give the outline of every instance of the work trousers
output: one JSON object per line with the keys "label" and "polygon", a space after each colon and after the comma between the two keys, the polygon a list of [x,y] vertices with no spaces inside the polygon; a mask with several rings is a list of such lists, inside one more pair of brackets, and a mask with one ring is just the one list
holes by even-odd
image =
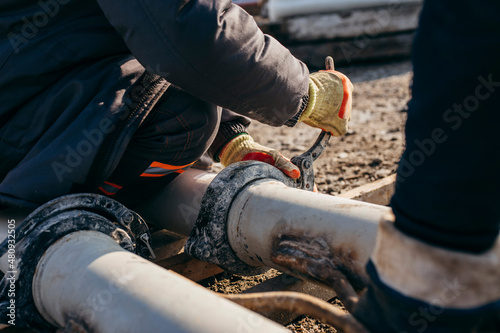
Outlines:
{"label": "work trousers", "polygon": [[98,192],[117,200],[132,208],[148,199],[162,189],[177,176],[187,170],[205,153],[212,143],[218,130],[221,114],[220,108],[216,106],[198,99],[183,91],[170,87],[141,125],[133,136],[121,160],[112,174],[99,188]]}
{"label": "work trousers", "polygon": [[396,191],[391,203],[396,219],[396,226],[405,233],[432,244],[461,251],[480,252],[491,247],[498,234],[500,219],[500,2],[483,0],[435,0],[425,1],[413,47],[414,78],[406,128],[406,149],[401,159],[397,177]]}

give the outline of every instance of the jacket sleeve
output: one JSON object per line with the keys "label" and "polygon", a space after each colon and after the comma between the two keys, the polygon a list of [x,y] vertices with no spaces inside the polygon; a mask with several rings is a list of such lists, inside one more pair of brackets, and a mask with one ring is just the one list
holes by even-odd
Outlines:
{"label": "jacket sleeve", "polygon": [[243,116],[237,114],[227,109],[222,109],[221,121],[217,135],[212,144],[208,150],[208,154],[214,161],[219,162],[219,158],[218,155],[223,147],[230,141],[235,137],[239,135],[244,133],[248,133],[248,128],[250,124],[250,119]]}
{"label": "jacket sleeve", "polygon": [[108,20],[122,36],[131,52],[147,70],[164,77],[171,83],[181,88],[196,97],[273,126],[281,126],[299,112],[304,98],[308,93],[308,69],[304,64],[291,55],[289,51],[273,38],[262,33],[252,17],[230,0],[97,0]]}

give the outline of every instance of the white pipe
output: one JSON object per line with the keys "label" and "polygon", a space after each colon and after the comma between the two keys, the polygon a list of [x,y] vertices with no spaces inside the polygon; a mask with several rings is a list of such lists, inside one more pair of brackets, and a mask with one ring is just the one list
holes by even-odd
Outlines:
{"label": "white pipe", "polygon": [[423,1],[421,0],[269,0],[268,5],[268,16],[271,21],[276,21],[283,18],[300,15],[305,15],[325,13],[344,10],[350,10],[360,8],[364,8],[385,6],[389,8],[393,8],[403,3],[418,3]]}
{"label": "white pipe", "polygon": [[33,281],[33,295],[36,306],[45,319],[59,327],[64,327],[70,319],[74,322],[81,323],[93,332],[118,333],[135,332],[172,332],[218,333],[223,332],[288,332],[285,328],[267,319],[229,301],[219,297],[214,293],[172,272],[168,271],[121,248],[109,237],[101,233],[90,231],[80,231],[65,236],[49,248],[39,262]]}
{"label": "white pipe", "polygon": [[189,169],[169,184],[158,194],[139,207],[134,210],[150,223],[158,227],[172,231],[182,235],[189,235],[195,224],[201,206],[201,202],[207,188],[217,174],[215,173],[193,169]]}
{"label": "white pipe", "polygon": [[[231,205],[228,216],[228,236],[231,247],[240,259],[252,266],[266,266],[288,271],[285,267],[281,267],[271,260],[272,247],[277,237],[285,232],[290,232],[310,239],[321,238],[333,249],[339,249],[353,258],[351,264],[355,270],[363,274],[365,265],[374,246],[378,222],[384,214],[391,212],[388,207],[370,204],[291,188],[278,181],[270,180],[262,180],[254,182],[243,188]],[[201,204],[201,200],[215,174],[196,170],[191,170],[180,176],[157,196],[136,210],[151,223],[187,236],[195,224]]]}
{"label": "white pipe", "polygon": [[290,235],[312,240],[323,240],[332,253],[333,257],[340,256],[349,260],[350,268],[363,275],[364,267],[374,247],[378,223],[382,216],[391,211],[386,207],[317,193],[309,192],[288,187],[281,182],[269,180],[261,180],[253,183],[245,188],[233,201],[228,218],[228,236],[231,247],[240,259],[252,266],[266,266],[289,271],[270,260],[276,240],[285,235]]}

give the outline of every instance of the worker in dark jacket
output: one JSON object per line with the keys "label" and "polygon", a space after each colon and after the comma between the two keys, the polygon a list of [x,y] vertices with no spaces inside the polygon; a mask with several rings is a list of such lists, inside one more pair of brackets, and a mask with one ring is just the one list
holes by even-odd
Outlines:
{"label": "worker in dark jacket", "polygon": [[133,1],[99,0],[5,0],[0,5],[0,120],[0,202],[5,206],[35,207],[59,196],[75,192],[95,192],[110,196],[132,207],[146,199],[188,168],[206,152],[225,165],[244,159],[259,159],[274,165],[293,178],[300,176],[298,169],[273,149],[257,145],[246,132],[249,121],[246,116],[274,126],[294,126],[299,120],[337,135],[345,134],[350,114],[350,94],[352,86],[346,77],[334,71],[309,74],[308,68],[275,40],[260,31],[252,17],[229,0],[168,1],[164,0]]}

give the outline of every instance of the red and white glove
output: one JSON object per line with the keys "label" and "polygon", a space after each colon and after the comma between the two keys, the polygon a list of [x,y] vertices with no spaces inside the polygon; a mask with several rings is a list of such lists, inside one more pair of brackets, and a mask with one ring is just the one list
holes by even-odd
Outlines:
{"label": "red and white glove", "polygon": [[352,98],[353,86],[350,80],[343,74],[334,70],[326,70],[310,74],[309,87],[309,102],[307,108],[302,114],[299,120],[310,126],[323,129],[335,136],[341,136],[348,132],[348,124],[350,117],[352,106]]}
{"label": "red and white glove", "polygon": [[260,161],[274,166],[280,170],[286,175],[293,179],[300,178],[300,172],[298,168],[285,157],[275,150],[271,148],[263,146],[255,142],[251,136],[247,134],[242,134],[231,140],[222,150],[219,155],[221,163],[226,167],[231,164],[242,161],[251,160]]}

